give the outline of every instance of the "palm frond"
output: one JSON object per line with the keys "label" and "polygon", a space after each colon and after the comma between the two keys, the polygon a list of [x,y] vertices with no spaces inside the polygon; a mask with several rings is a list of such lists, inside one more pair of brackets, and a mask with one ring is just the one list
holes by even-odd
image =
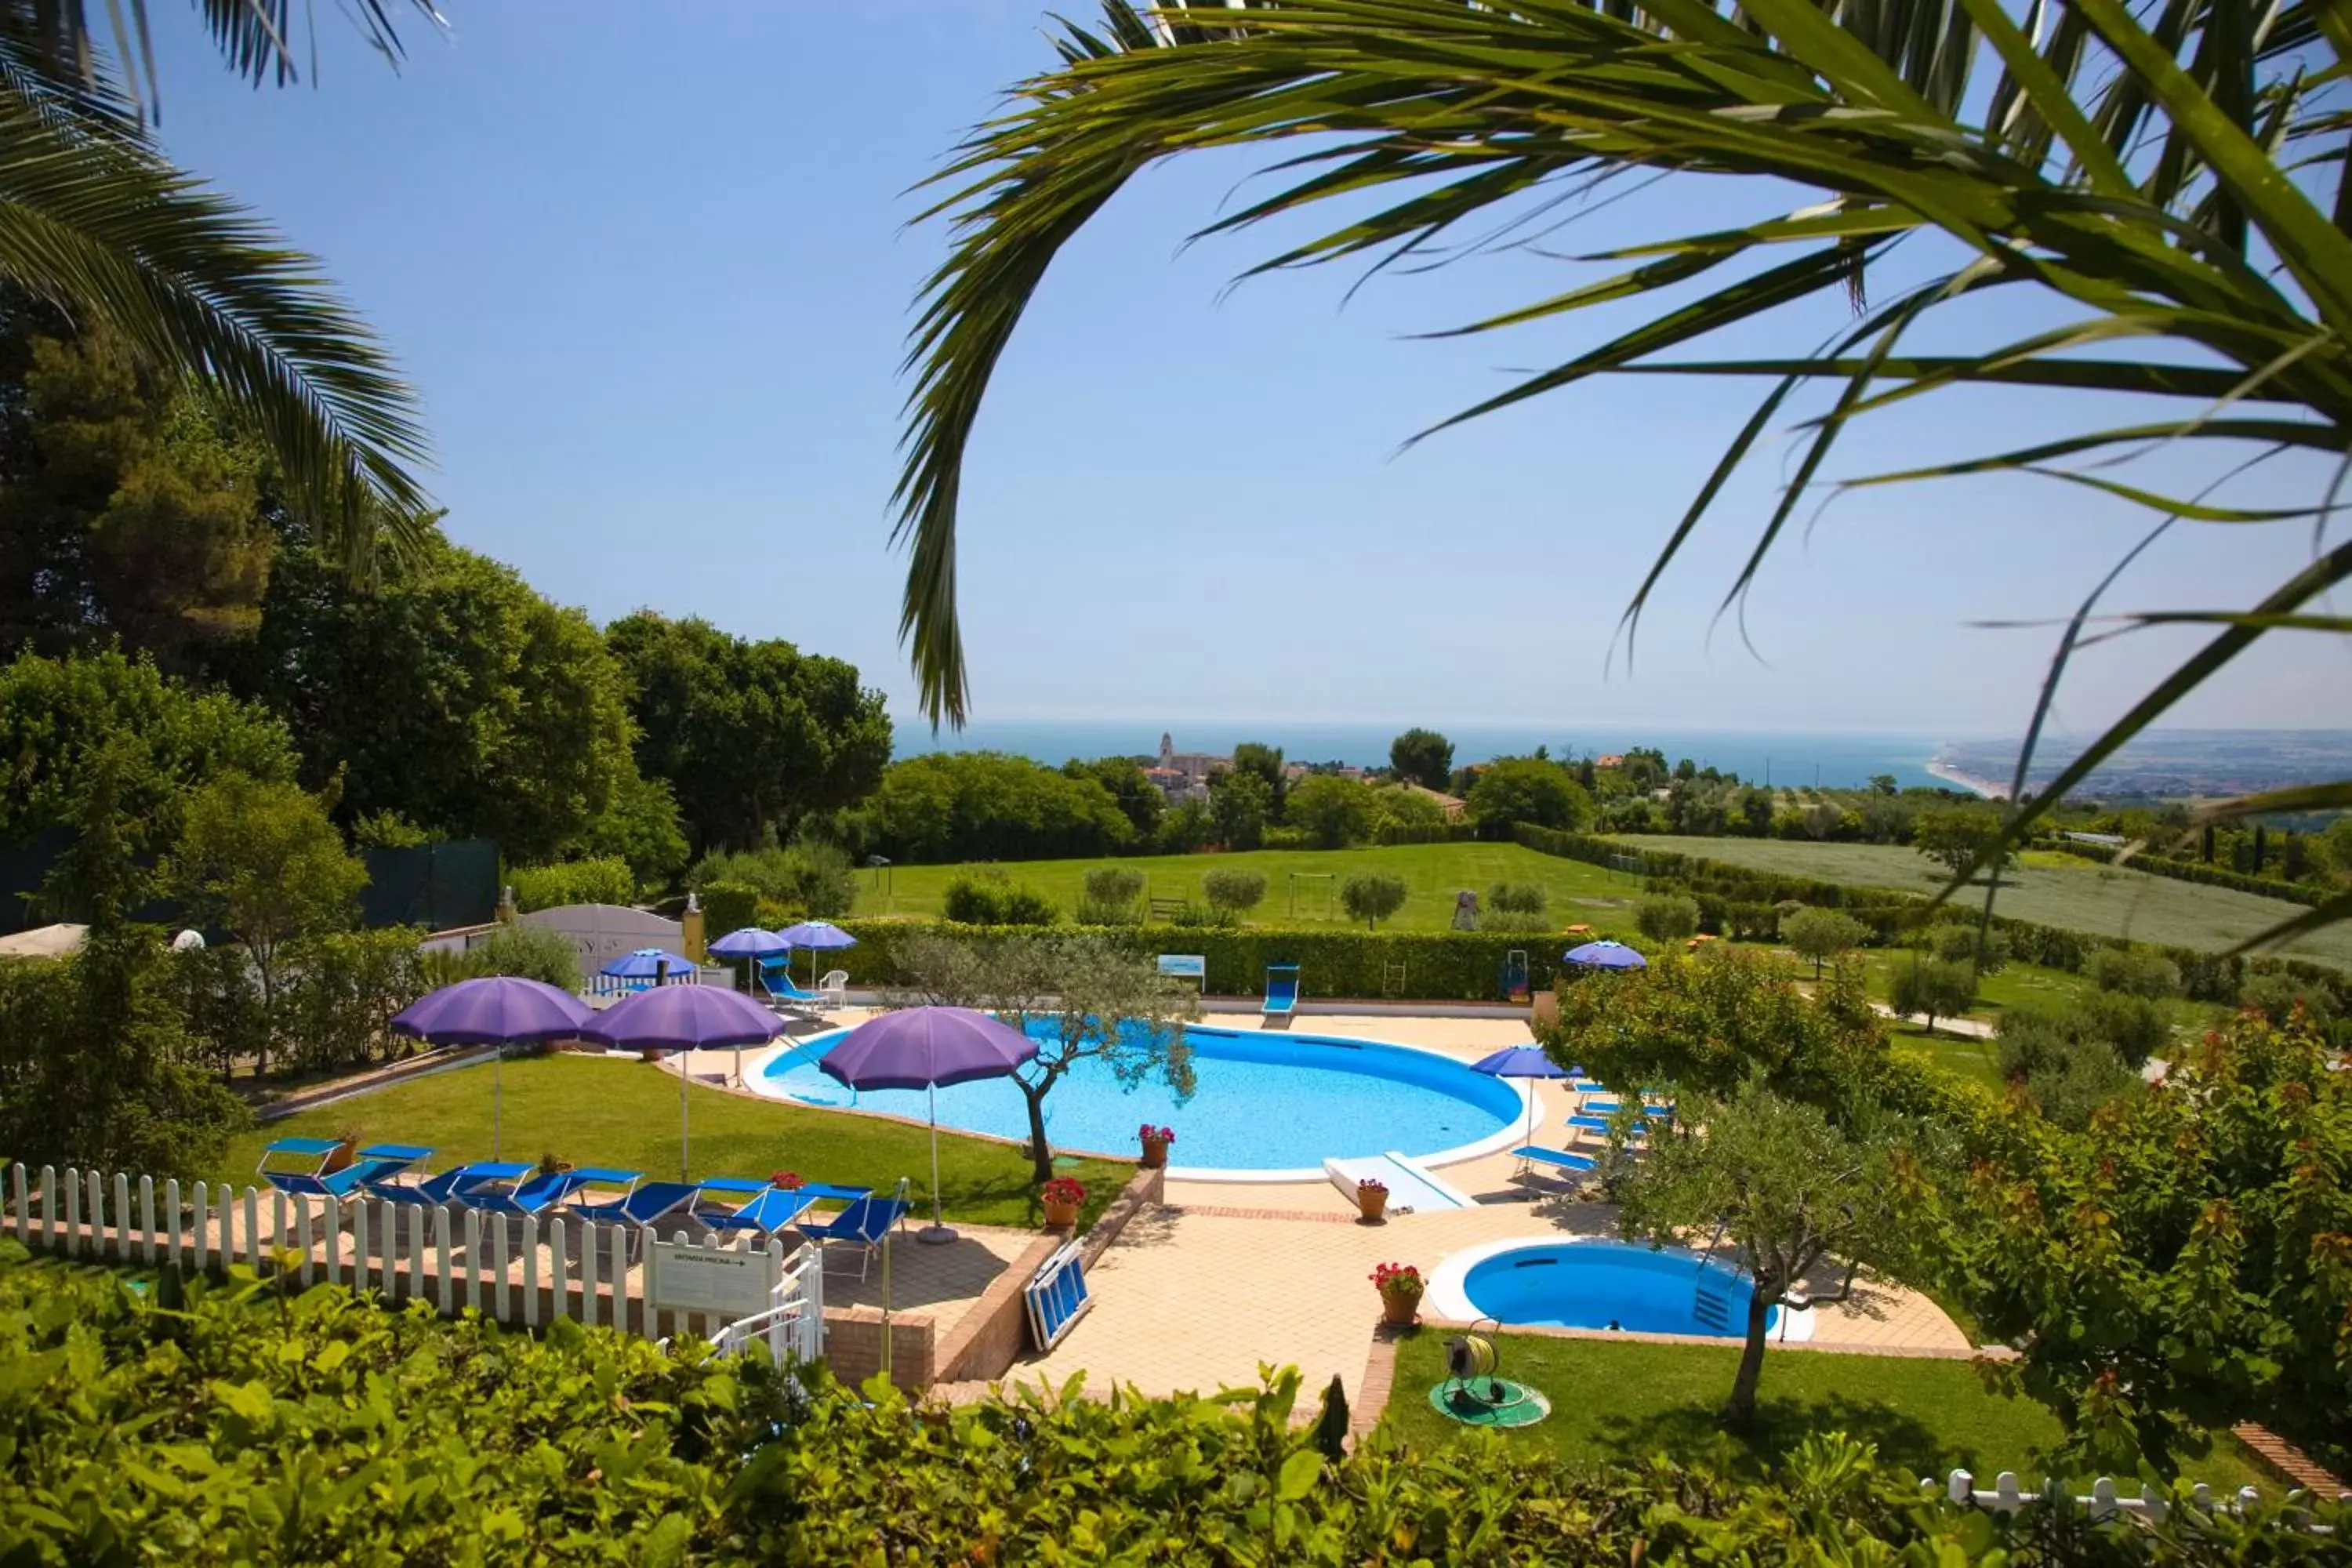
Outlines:
{"label": "palm frond", "polygon": [[[292,0],[194,0],[199,20],[226,63],[240,77],[253,83],[286,85],[303,79],[297,43],[312,13],[307,3],[298,15]],[[8,0],[8,8],[25,19],[50,73],[96,85],[102,79],[88,0]],[[108,39],[130,102],[143,117],[160,109],[161,89],[146,0],[107,0]],[[405,54],[394,10],[411,9],[434,29],[446,28],[446,21],[430,0],[409,0],[408,6],[388,5],[386,0],[352,0],[339,7],[370,47],[396,68]],[[311,76],[317,76],[315,32],[309,47]]]}

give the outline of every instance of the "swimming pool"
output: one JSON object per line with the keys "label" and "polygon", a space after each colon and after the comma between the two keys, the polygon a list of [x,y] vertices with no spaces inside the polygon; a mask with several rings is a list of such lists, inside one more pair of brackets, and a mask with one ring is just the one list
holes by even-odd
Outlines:
{"label": "swimming pool", "polygon": [[[1595,1237],[1560,1240],[1506,1241],[1466,1250],[1444,1260],[1430,1280],[1430,1302],[1433,1315],[1462,1321],[1488,1317],[1507,1325],[1556,1327],[1744,1338],[1752,1288],[1748,1276],[1685,1250],[1650,1248]],[[1767,1329],[1784,1339],[1809,1339],[1811,1326],[1810,1312],[1785,1312],[1778,1307],[1769,1310]]]}
{"label": "swimming pool", "polygon": [[[1394,1152],[1440,1158],[1507,1144],[1527,1112],[1521,1089],[1433,1052],[1374,1042],[1192,1026],[1185,1032],[1192,1052],[1196,1092],[1183,1104],[1155,1077],[1129,1089],[1101,1058],[1081,1059],[1045,1100],[1048,1139],[1055,1147],[1122,1155],[1137,1151],[1137,1127],[1145,1121],[1175,1129],[1172,1173],[1206,1179],[1322,1180],[1321,1161]],[[801,1041],[773,1056],[752,1079],[761,1091],[815,1105],[853,1107],[924,1120],[928,1096],[921,1090],[853,1091],[824,1074],[816,1063],[848,1031],[835,1031]],[[1014,1138],[1028,1136],[1025,1100],[1010,1080],[988,1079],[940,1089],[937,1103],[940,1126]]]}

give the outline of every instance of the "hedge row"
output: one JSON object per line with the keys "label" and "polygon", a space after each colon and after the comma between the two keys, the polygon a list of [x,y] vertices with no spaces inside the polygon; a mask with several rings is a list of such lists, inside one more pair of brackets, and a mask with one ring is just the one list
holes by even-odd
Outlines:
{"label": "hedge row", "polygon": [[1468,821],[1457,821],[1431,825],[1412,825],[1390,821],[1380,825],[1376,831],[1375,841],[1381,846],[1413,845],[1475,841],[1479,837],[1478,824]]}
{"label": "hedge row", "polygon": [[[2220,887],[2315,908],[2329,895],[2326,889],[2276,879],[2246,874],[2226,868],[2169,857],[2135,854],[2126,862],[2127,868],[2196,884]],[[2070,843],[2060,847],[2066,854],[2105,864],[2114,863],[2123,852],[2116,847],[2094,844]]]}
{"label": "hedge row", "polygon": [[[1895,942],[1933,920],[1935,913],[1926,898],[1895,890],[1812,881],[1681,854],[1650,850],[1633,851],[1612,840],[1517,824],[1516,841],[1541,853],[1622,868],[1630,856],[1653,881],[1689,891],[1700,903],[1703,929],[1722,930],[1727,921],[1738,925],[1740,910],[1754,918],[1755,907],[1793,900],[1813,906],[1841,909],[1872,929],[1875,942]],[[2352,1009],[2352,974],[2302,960],[2228,956],[2177,946],[2139,943],[1996,914],[1995,924],[2008,935],[2012,959],[2070,972],[2080,972],[2100,948],[2145,947],[2162,954],[2179,967],[2189,999],[2234,1005],[2242,982],[2250,973],[2285,973],[2300,983],[2327,991],[2342,1008]]]}
{"label": "hedge row", "polygon": [[1268,964],[1299,964],[1301,993],[1307,997],[1404,998],[1445,1001],[1502,1000],[1504,967],[1511,952],[1526,953],[1531,984],[1547,988],[1557,974],[1569,939],[1557,933],[1359,931],[1343,929],[1208,928],[1154,925],[1114,927],[979,927],[945,922],[851,918],[838,923],[858,938],[858,945],[837,955],[854,987],[887,985],[904,979],[897,960],[898,944],[915,932],[975,939],[1088,932],[1110,937],[1139,952],[1199,954],[1206,957],[1206,989],[1213,994],[1262,995]]}

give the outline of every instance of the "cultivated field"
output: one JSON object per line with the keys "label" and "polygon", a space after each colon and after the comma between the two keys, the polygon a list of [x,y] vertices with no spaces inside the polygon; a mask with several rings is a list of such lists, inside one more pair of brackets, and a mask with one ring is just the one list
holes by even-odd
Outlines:
{"label": "cultivated field", "polygon": [[[1997,907],[2000,912],[2045,924],[2205,951],[2221,951],[2302,911],[2301,906],[2236,891],[2083,862],[2061,865],[2038,858],[2005,875]],[[1912,848],[1892,846],[1810,843],[1727,837],[1640,836],[1622,839],[1629,850],[1651,847],[1817,879],[1925,893],[1941,887],[1945,873]],[[2281,950],[2286,954],[2352,969],[2352,926],[2340,926],[2300,939]]]}
{"label": "cultivated field", "polygon": [[[1108,864],[1141,871],[1149,878],[1148,898],[1199,900],[1202,875],[1220,868],[1257,871],[1267,879],[1267,893],[1246,923],[1266,925],[1347,923],[1336,889],[1351,875],[1381,871],[1402,877],[1410,889],[1405,904],[1381,929],[1443,930],[1450,927],[1458,889],[1477,891],[1484,910],[1487,889],[1501,880],[1543,885],[1550,898],[1545,918],[1554,930],[1570,923],[1589,923],[1603,933],[1632,935],[1631,907],[1643,896],[1641,879],[1581,862],[1541,855],[1515,844],[1458,843],[1325,851],[1257,851],[1226,854],[1018,862],[994,868],[1054,900],[1067,916],[1081,898],[1087,870]],[[956,877],[989,868],[970,865],[898,866],[887,874],[862,872],[856,914],[940,914],[947,888]]]}

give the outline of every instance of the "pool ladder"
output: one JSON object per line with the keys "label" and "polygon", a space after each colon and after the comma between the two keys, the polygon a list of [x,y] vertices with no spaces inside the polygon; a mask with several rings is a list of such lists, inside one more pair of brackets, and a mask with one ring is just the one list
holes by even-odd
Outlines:
{"label": "pool ladder", "polygon": [[1718,1332],[1727,1332],[1730,1327],[1730,1300],[1728,1292],[1721,1284],[1711,1282],[1707,1276],[1711,1271],[1703,1270],[1696,1282],[1692,1311],[1695,1321],[1704,1327]]}

